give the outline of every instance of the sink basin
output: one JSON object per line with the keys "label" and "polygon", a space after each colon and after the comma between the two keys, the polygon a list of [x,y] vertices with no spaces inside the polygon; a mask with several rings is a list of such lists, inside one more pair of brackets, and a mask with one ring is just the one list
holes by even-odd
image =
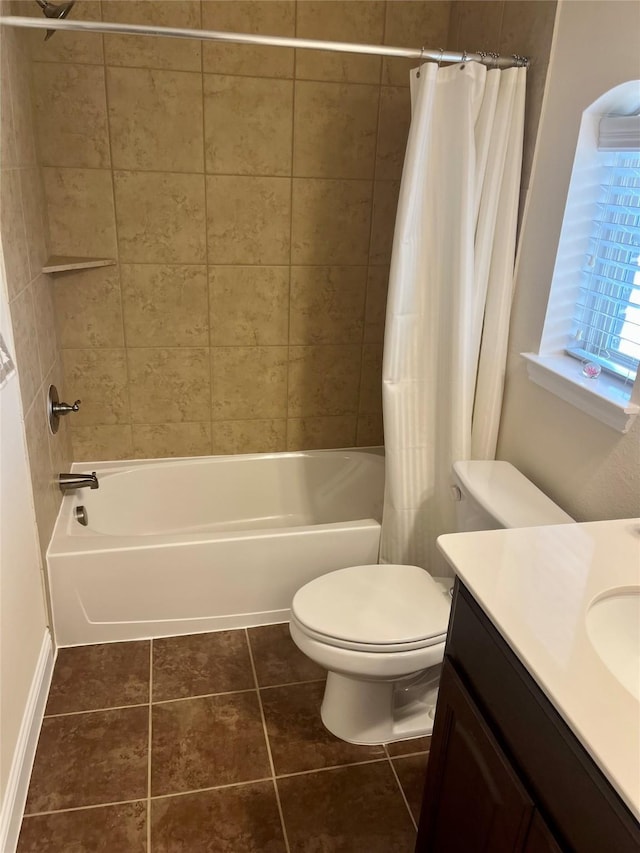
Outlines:
{"label": "sink basin", "polygon": [[614,590],[591,603],[586,615],[586,627],[588,636],[594,648],[605,665],[615,677],[636,699],[640,700],[640,587]]}

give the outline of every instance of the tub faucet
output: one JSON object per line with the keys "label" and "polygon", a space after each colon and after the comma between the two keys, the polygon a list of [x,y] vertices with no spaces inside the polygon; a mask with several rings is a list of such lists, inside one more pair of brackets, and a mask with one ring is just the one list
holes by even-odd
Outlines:
{"label": "tub faucet", "polygon": [[60,490],[64,493],[71,490],[86,487],[93,489],[99,489],[99,483],[95,471],[89,474],[60,473],[58,476],[58,483]]}

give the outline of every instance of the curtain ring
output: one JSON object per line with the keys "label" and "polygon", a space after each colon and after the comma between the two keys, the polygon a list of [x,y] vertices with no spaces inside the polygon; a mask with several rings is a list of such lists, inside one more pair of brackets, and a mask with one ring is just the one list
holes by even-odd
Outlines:
{"label": "curtain ring", "polygon": [[460,70],[464,70],[465,65],[468,60],[467,50],[463,50],[462,53],[461,63]]}
{"label": "curtain ring", "polygon": [[444,50],[442,47],[440,50],[440,55],[437,62],[438,66],[438,68],[440,68],[443,58]]}
{"label": "curtain ring", "polygon": [[[424,58],[425,48],[424,44],[421,48],[420,53],[419,62],[423,61]],[[416,77],[420,79],[420,69],[419,66],[416,72]]]}
{"label": "curtain ring", "polygon": [[481,50],[477,52],[481,59],[482,64],[487,64],[486,62],[487,52]]}

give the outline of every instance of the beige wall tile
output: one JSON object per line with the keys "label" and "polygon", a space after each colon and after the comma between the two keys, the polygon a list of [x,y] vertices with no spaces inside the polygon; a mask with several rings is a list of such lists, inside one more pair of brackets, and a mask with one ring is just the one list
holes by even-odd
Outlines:
{"label": "beige wall tile", "polygon": [[289,268],[284,266],[275,267],[255,266],[209,266],[210,333],[212,346],[268,346],[288,343],[289,311]]}
{"label": "beige wall tile", "polygon": [[34,73],[38,82],[34,89],[34,103],[41,165],[87,168],[108,168],[110,164],[104,72],[104,67],[61,63],[34,63]]}
{"label": "beige wall tile", "polygon": [[367,267],[295,267],[291,268],[291,301],[290,344],[360,343],[362,339]]}
{"label": "beige wall tile", "polygon": [[208,305],[208,292],[206,267],[197,265],[180,266],[151,264],[136,265],[122,264],[121,269],[121,279],[126,343],[128,347],[171,347],[175,346],[196,347],[209,346]]}
{"label": "beige wall tile", "polygon": [[15,356],[18,372],[23,410],[26,411],[32,403],[41,383],[42,379],[37,342],[35,335],[35,316],[33,302],[32,289],[29,285],[15,297],[10,306],[15,350]]}
{"label": "beige wall tile", "polygon": [[206,258],[204,177],[199,175],[127,171],[119,171],[114,174],[120,257],[123,262],[142,263],[204,263]]}
{"label": "beige wall tile", "polygon": [[383,342],[386,316],[386,308],[389,274],[389,268],[385,266],[370,266],[368,270],[365,314],[364,343],[378,343]]}
{"label": "beige wall tile", "polygon": [[291,175],[293,81],[261,78],[213,75],[206,74],[204,79],[206,152],[206,170],[217,174],[284,176]]}
{"label": "beige wall tile", "polygon": [[179,71],[138,68],[107,68],[108,106],[113,164],[115,169],[178,172],[204,172],[202,79],[200,74]]}
{"label": "beige wall tile", "polygon": [[212,350],[212,416],[214,420],[237,420],[257,418],[285,418],[287,405],[287,348],[283,346],[267,347],[217,347]]}
{"label": "beige wall tile", "polygon": [[[447,0],[428,0],[428,2],[415,2],[415,0],[394,0],[386,3],[385,44],[401,47],[447,49],[450,9],[451,3]],[[399,58],[383,58],[382,81],[384,85],[409,86],[409,71],[419,65],[419,60],[407,60]]]}
{"label": "beige wall tile", "polygon": [[126,423],[130,421],[129,397],[127,377],[126,350],[119,348],[103,349],[67,349],[62,352],[65,381],[65,392],[70,396],[68,402],[72,403],[76,398],[81,400],[80,410],[72,415],[74,427]]}
{"label": "beige wall tile", "polygon": [[115,257],[117,253],[112,182],[111,172],[106,170],[59,168],[47,167],[43,171],[50,239],[50,250],[52,254],[77,256]]}
{"label": "beige wall tile", "polygon": [[361,265],[367,263],[371,209],[371,181],[343,180],[294,179],[293,185],[291,260],[293,264],[348,264]]}
{"label": "beige wall tile", "polygon": [[[199,71],[201,66],[201,42],[193,40],[124,35],[106,35],[105,40],[106,65],[154,68],[167,68],[176,70]],[[193,29],[200,29],[200,10],[198,0],[115,0],[102,0],[103,20],[109,21]]]}
{"label": "beige wall tile", "polygon": [[51,370],[58,358],[60,349],[57,332],[57,327],[51,281],[49,276],[41,274],[33,282],[31,286],[33,294],[35,321],[35,326],[34,330],[37,341],[42,377],[46,376]]}
{"label": "beige wall tile", "polygon": [[31,477],[36,520],[41,547],[44,551],[48,543],[53,529],[59,504],[59,491],[53,477],[49,448],[44,391],[40,389],[30,408],[25,414],[25,430]]}
{"label": "beige wall tile", "polygon": [[155,458],[210,455],[211,451],[211,422],[197,423],[141,424],[132,424],[133,448],[133,454],[135,458]]}
{"label": "beige wall tile", "polygon": [[[41,30],[28,31],[28,39],[33,59],[45,62],[69,62],[101,65],[104,60],[102,34],[92,33],[57,32],[54,37],[45,42],[43,34]],[[93,20],[100,21],[101,15],[100,0],[83,0],[74,6],[72,14],[74,20]],[[21,4],[19,14],[40,17],[42,13],[35,3],[26,0]]]}
{"label": "beige wall tile", "polygon": [[217,421],[212,423],[213,439],[213,454],[269,453],[285,451],[286,421],[283,419],[258,419],[255,420]]}
{"label": "beige wall tile", "polygon": [[358,416],[356,445],[360,447],[376,447],[384,444],[383,420],[382,412],[374,414],[362,414]]}
{"label": "beige wall tile", "polygon": [[30,280],[27,237],[23,219],[23,210],[20,180],[20,172],[16,170],[1,170],[0,175],[0,229],[8,293],[10,300],[22,290]]}
{"label": "beige wall tile", "polygon": [[411,117],[411,107],[409,91],[406,87],[380,87],[380,116],[378,130],[376,153],[376,179],[401,179],[402,172]]}
{"label": "beige wall tile", "polygon": [[500,45],[500,33],[505,3],[494,0],[473,0],[473,2],[463,2],[459,11],[457,40],[459,45],[459,49],[473,52],[481,50],[498,52]]}
{"label": "beige wall tile", "polygon": [[209,420],[210,404],[210,368],[208,348],[183,348],[130,348],[127,352],[129,375],[132,423],[161,424],[180,422],[204,422]]}
{"label": "beige wall tile", "polygon": [[507,54],[515,54],[530,56],[532,62],[531,67],[544,67],[548,63],[557,7],[555,0],[551,0],[541,3],[536,0],[508,0],[504,5],[501,27],[500,42],[500,52]]}
{"label": "beige wall tile", "polygon": [[208,244],[209,262],[215,264],[281,264],[289,262],[290,208],[290,180],[285,178],[218,176],[207,176]]}
{"label": "beige wall tile", "polygon": [[376,181],[374,186],[373,217],[371,232],[371,247],[369,257],[369,263],[377,265],[390,263],[392,248],[400,182],[396,181]]}
{"label": "beige wall tile", "polygon": [[102,425],[87,427],[71,427],[74,461],[104,461],[129,459],[133,458],[131,425]]}
{"label": "beige wall tile", "polygon": [[122,347],[124,342],[122,309],[119,272],[117,266],[58,273],[51,277],[54,297],[55,310],[58,323],[61,346],[65,348]]}
{"label": "beige wall tile", "polygon": [[295,101],[293,174],[300,177],[369,178],[373,176],[378,112],[379,87],[374,86],[302,81],[296,81]]}
{"label": "beige wall tile", "polygon": [[[298,37],[336,41],[378,44],[383,42],[385,3],[374,0],[363,2],[332,0],[305,0],[297,4],[297,28],[296,33]],[[320,51],[298,50],[296,54],[296,75],[297,79],[330,80],[341,82],[378,83],[380,77],[381,57]]]}
{"label": "beige wall tile", "polygon": [[356,429],[356,415],[342,415],[329,417],[291,418],[287,421],[287,450],[292,451],[312,449],[337,448],[351,447],[355,445]]}
{"label": "beige wall tile", "polygon": [[323,346],[303,346],[289,347],[288,418],[352,414],[356,413],[358,406],[358,389],[360,377],[361,349],[360,345],[327,345]]}
{"label": "beige wall tile", "polygon": [[[220,0],[202,0],[202,25],[203,29],[286,36],[295,36],[295,4],[294,0]],[[203,45],[203,71],[221,74],[238,74],[269,77],[293,77],[294,49],[230,44],[216,44],[208,42]]]}
{"label": "beige wall tile", "polygon": [[[45,430],[48,438],[52,472],[55,481],[59,473],[68,472],[73,458],[70,416],[60,419],[58,431],[55,435],[51,433],[47,422]],[[46,378],[43,388],[44,395],[48,394],[49,385],[56,385],[61,400],[68,400],[65,394],[64,371],[61,357],[54,365]],[[58,500],[58,506],[63,494],[56,487],[54,491]]]}
{"label": "beige wall tile", "polygon": [[0,32],[0,168],[5,169],[15,168],[18,164],[15,133],[15,127],[13,115],[11,85],[11,64],[14,60],[15,42],[16,34],[11,27],[1,27]]}
{"label": "beige wall tile", "polygon": [[37,156],[31,93],[32,71],[28,58],[24,32],[17,30],[14,37],[11,41],[13,47],[10,53],[8,73],[10,78],[11,98],[15,137],[17,166],[37,166]]}
{"label": "beige wall tile", "polygon": [[382,344],[364,344],[362,350],[362,368],[359,399],[359,414],[375,414],[381,411],[382,407],[382,363],[383,349]]}
{"label": "beige wall tile", "polygon": [[39,274],[47,258],[47,241],[45,221],[45,203],[44,192],[40,170],[36,167],[28,167],[20,170],[20,179],[24,218],[27,240],[27,248],[31,281]]}

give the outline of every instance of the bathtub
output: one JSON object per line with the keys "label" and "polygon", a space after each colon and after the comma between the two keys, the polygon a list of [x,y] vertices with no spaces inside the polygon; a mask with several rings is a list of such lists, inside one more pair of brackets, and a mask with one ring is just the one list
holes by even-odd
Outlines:
{"label": "bathtub", "polygon": [[[301,585],[326,572],[351,565],[377,562],[384,483],[384,459],[382,449],[366,449],[73,464],[72,472],[97,471],[99,490],[79,489],[64,496],[47,554],[50,593],[56,641],[61,646],[131,640],[243,627],[287,621],[292,597]],[[84,527],[75,517],[79,507],[85,507],[88,523]]]}

